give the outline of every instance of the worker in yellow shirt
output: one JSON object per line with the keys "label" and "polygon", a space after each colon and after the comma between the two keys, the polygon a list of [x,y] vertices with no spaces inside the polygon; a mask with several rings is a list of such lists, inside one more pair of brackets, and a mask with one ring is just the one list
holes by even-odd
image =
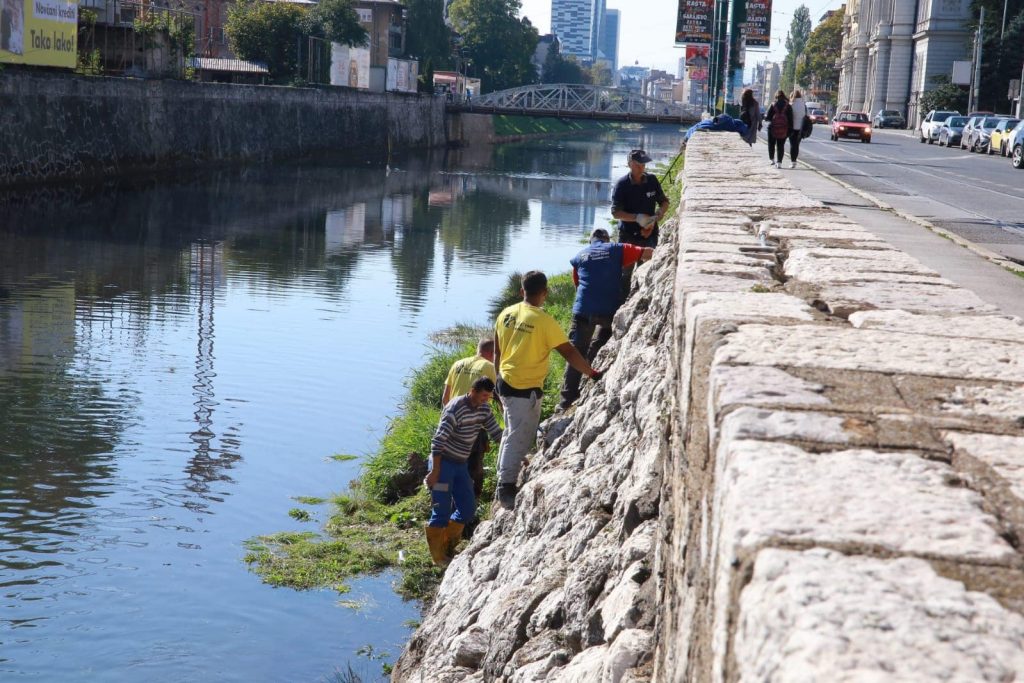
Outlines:
{"label": "worker in yellow shirt", "polygon": [[[496,374],[494,364],[494,340],[487,338],[479,341],[476,355],[458,360],[451,366],[445,382],[442,397],[442,406],[447,406],[450,401],[469,393],[474,382],[481,377],[486,377],[492,381],[496,382]],[[485,430],[481,429],[470,453],[467,465],[473,484],[474,495],[479,499],[483,491],[484,476],[483,458],[489,447],[488,435]]]}
{"label": "worker in yellow shirt", "polygon": [[598,379],[600,375],[572,344],[556,321],[541,308],[548,295],[546,275],[539,271],[530,271],[523,275],[521,289],[523,301],[506,308],[499,314],[495,326],[495,365],[498,371],[497,391],[503,407],[505,424],[499,452],[497,502],[507,509],[514,509],[518,478],[525,457],[533,446],[540,417],[544,381],[548,372],[550,350],[556,350],[574,368],[587,377]]}

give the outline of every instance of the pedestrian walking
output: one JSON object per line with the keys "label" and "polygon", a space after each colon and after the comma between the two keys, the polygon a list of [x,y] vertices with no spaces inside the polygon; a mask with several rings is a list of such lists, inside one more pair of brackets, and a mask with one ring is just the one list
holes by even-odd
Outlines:
{"label": "pedestrian walking", "polygon": [[775,101],[768,110],[765,118],[768,123],[768,153],[772,168],[780,168],[785,154],[785,144],[793,127],[793,111],[784,91],[780,89],[777,93]]}
{"label": "pedestrian walking", "polygon": [[792,93],[790,104],[792,111],[792,123],[789,136],[791,165],[790,168],[796,168],[800,144],[803,137],[804,122],[807,116],[807,111],[805,103],[800,90],[796,89]]}
{"label": "pedestrian walking", "polygon": [[498,458],[498,484],[496,497],[499,504],[508,509],[514,509],[518,478],[525,458],[533,446],[540,418],[544,382],[548,372],[550,351],[554,350],[564,357],[568,364],[594,380],[601,376],[570,342],[558,324],[542,307],[548,295],[547,278],[541,271],[530,271],[523,276],[521,290],[523,301],[502,310],[495,323],[495,365],[498,370],[497,392],[503,407],[505,425]]}
{"label": "pedestrian walking", "polygon": [[[494,340],[489,338],[479,340],[476,355],[458,360],[451,367],[446,379],[442,396],[442,406],[446,406],[450,401],[468,393],[473,382],[482,376],[496,382],[496,374],[493,362],[494,358]],[[490,446],[486,430],[481,429],[471,451],[467,464],[473,483],[474,495],[478,498],[482,495],[484,479],[484,456]]]}
{"label": "pedestrian walking", "polygon": [[424,482],[431,493],[432,510],[425,531],[432,559],[435,564],[443,566],[449,562],[465,525],[475,516],[476,502],[467,463],[471,449],[482,428],[497,442],[503,435],[493,415],[490,404],[496,384],[487,377],[480,377],[473,382],[469,392],[452,400],[445,406],[431,444],[431,468]]}
{"label": "pedestrian walking", "polygon": [[[641,261],[648,261],[653,255],[653,248],[619,243],[611,243],[608,231],[598,227],[592,232],[590,245],[579,252],[570,262],[573,267],[573,278],[577,288],[569,337],[570,343],[591,363],[598,352],[610,338],[612,333],[611,321],[623,300],[622,289],[620,285],[623,269]],[[579,398],[581,373],[569,364],[566,368],[561,389],[560,409],[567,409]]]}
{"label": "pedestrian walking", "polygon": [[748,127],[748,131],[744,138],[751,147],[756,141],[758,132],[762,127],[762,118],[760,106],[754,96],[752,89],[748,88],[744,90],[741,99],[741,113],[740,118]]}

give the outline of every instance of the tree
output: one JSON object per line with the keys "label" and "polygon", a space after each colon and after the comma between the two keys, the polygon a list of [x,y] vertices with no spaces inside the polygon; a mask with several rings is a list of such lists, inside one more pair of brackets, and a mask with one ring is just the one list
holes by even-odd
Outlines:
{"label": "tree", "polygon": [[351,0],[320,0],[304,16],[303,27],[307,35],[350,46],[366,45],[368,37],[366,30],[360,25],[357,13],[353,9]]}
{"label": "tree", "polygon": [[959,86],[952,84],[949,76],[944,74],[935,75],[929,80],[936,86],[921,95],[919,102],[919,111],[922,118],[928,111],[935,110],[960,111],[965,113],[968,102],[968,92]]}
{"label": "tree", "polygon": [[241,59],[261,62],[266,65],[272,78],[281,79],[295,74],[297,67],[297,46],[303,34],[302,26],[305,10],[299,5],[281,2],[265,2],[261,0],[240,0],[229,7],[225,29],[231,51]]}
{"label": "tree", "polygon": [[403,0],[406,7],[406,55],[419,60],[422,67],[429,61],[434,69],[446,70],[452,67],[452,33],[443,20],[444,0]]}
{"label": "tree", "polygon": [[537,76],[531,60],[540,36],[528,19],[518,19],[521,4],[520,0],[453,0],[449,9],[449,15],[454,29],[462,38],[464,48],[482,82],[482,87],[487,91],[499,90],[536,82]]}
{"label": "tree", "polygon": [[808,8],[804,5],[800,5],[794,12],[789,32],[787,34],[786,42],[787,54],[783,63],[783,71],[781,75],[780,84],[781,89],[788,91],[792,90],[796,83],[796,68],[798,58],[803,54],[811,33],[812,25]]}
{"label": "tree", "polygon": [[999,112],[1007,111],[1009,103],[1007,98],[1010,81],[1021,77],[1022,63],[1021,45],[1024,45],[1024,9],[1015,15],[1009,15],[1004,36],[1000,41],[1001,25],[1001,15],[996,15],[996,20],[991,23],[987,20],[990,12],[986,11],[986,25],[983,42],[980,91],[978,109]]}
{"label": "tree", "polygon": [[593,64],[589,70],[589,82],[595,85],[604,86],[610,86],[612,83],[612,74],[609,65],[605,62],[597,62]]}
{"label": "tree", "polygon": [[840,69],[838,65],[841,53],[843,34],[843,22],[844,10],[840,9],[818,25],[811,33],[808,39],[804,53],[804,59],[797,69],[796,74],[797,81],[805,85],[813,91],[828,91],[834,94],[838,87]]}
{"label": "tree", "polygon": [[568,57],[561,55],[557,41],[551,47],[547,54],[543,67],[540,82],[551,84],[582,84],[588,82],[588,75],[572,55]]}

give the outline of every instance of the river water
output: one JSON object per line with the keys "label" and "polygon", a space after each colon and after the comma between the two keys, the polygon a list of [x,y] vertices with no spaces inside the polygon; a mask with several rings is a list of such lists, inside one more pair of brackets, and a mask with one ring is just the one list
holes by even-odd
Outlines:
{"label": "river water", "polygon": [[[591,227],[608,225],[610,182],[625,173],[625,153],[644,146],[658,162],[671,158],[682,140],[678,127],[652,128],[415,156],[394,161],[390,172],[376,165],[293,164],[109,183],[101,188],[43,187],[0,196],[0,681],[325,681],[350,664],[370,680],[381,665],[356,652],[366,645],[395,659],[419,610],[393,593],[389,575],[357,580],[349,596],[360,608],[340,606],[336,592],[272,589],[246,570],[243,541],[260,533],[319,528],[288,517],[296,496],[330,496],[358,474],[358,462],[331,461],[332,453],[370,453],[403,393],[403,379],[428,350],[427,333],[461,322],[484,322],[487,305],[512,271],[535,268],[561,273]],[[329,510],[313,508],[320,523]]]}

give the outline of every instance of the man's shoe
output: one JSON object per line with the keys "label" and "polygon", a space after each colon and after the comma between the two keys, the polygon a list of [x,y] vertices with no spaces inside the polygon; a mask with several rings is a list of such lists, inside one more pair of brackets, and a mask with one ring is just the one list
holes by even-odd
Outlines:
{"label": "man's shoe", "polygon": [[515,484],[500,484],[497,488],[496,495],[496,499],[499,505],[505,509],[512,510],[515,508],[515,500],[517,492],[517,488]]}

